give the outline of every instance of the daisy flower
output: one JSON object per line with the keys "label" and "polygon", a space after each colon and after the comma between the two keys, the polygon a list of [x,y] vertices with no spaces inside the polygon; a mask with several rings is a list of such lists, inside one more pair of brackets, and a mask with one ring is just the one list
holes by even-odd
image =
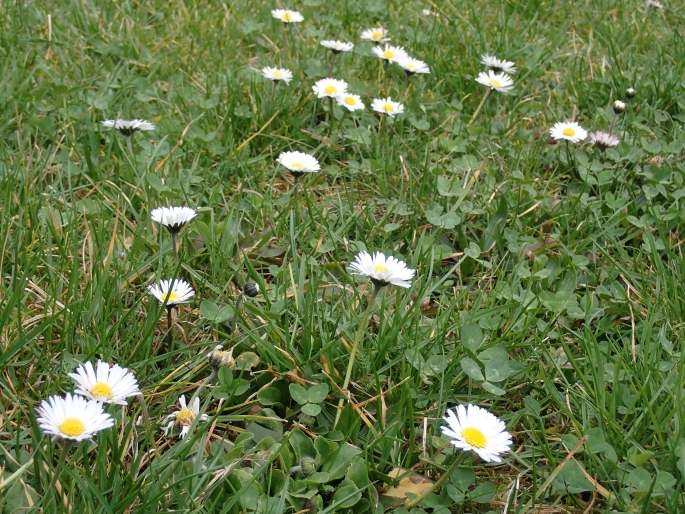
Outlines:
{"label": "daisy flower", "polygon": [[391,40],[388,36],[388,32],[385,28],[381,27],[377,27],[362,31],[361,35],[361,39],[371,41],[375,43],[385,42]]}
{"label": "daisy flower", "polygon": [[391,284],[401,287],[406,288],[410,287],[411,281],[415,274],[415,270],[407,267],[405,263],[391,256],[387,256],[380,252],[376,252],[373,256],[364,250],[355,257],[354,261],[350,264],[349,269],[352,274],[368,276],[374,284],[381,286]]}
{"label": "daisy flower", "polygon": [[139,387],[135,377],[131,371],[116,364],[110,367],[108,363],[98,360],[95,367],[90,362],[80,365],[75,372],[69,374],[76,384],[75,393],[95,401],[123,405],[127,405],[127,398],[140,394]]}
{"label": "daisy flower", "polygon": [[470,404],[465,406],[460,404],[450,412],[449,408],[444,419],[448,426],[440,427],[443,434],[451,439],[451,444],[460,449],[474,451],[486,462],[501,462],[500,454],[511,451],[512,439],[511,434],[507,432],[504,422],[483,408]]}
{"label": "daisy flower", "polygon": [[233,349],[229,350],[223,350],[221,345],[217,345],[212,351],[207,354],[207,357],[211,366],[217,368],[224,366],[231,367],[235,365],[235,360],[233,357]]}
{"label": "daisy flower", "polygon": [[320,165],[317,159],[312,155],[303,152],[295,151],[282,152],[277,158],[277,162],[289,170],[293,175],[298,176],[304,173],[311,173],[320,171]]}
{"label": "daisy flower", "polygon": [[617,146],[620,142],[619,138],[612,134],[600,131],[597,131],[589,134],[591,144],[592,144],[602,150],[604,150],[608,148]]}
{"label": "daisy flower", "polygon": [[[196,397],[192,399],[190,405],[186,405],[186,400],[184,395],[179,396],[179,403],[180,409],[172,414],[166,416],[164,420],[167,424],[163,430],[166,436],[176,426],[181,427],[179,438],[184,438],[188,433],[193,423],[198,417],[200,410],[200,403],[199,398]],[[199,421],[206,421],[209,417],[205,414],[199,415]]]}
{"label": "daisy flower", "polygon": [[346,93],[348,85],[345,81],[331,78],[326,78],[318,80],[313,86],[312,89],[319,99],[327,97],[334,98],[341,94]]}
{"label": "daisy flower", "polygon": [[77,441],[81,441],[90,438],[100,431],[113,426],[114,420],[109,414],[105,413],[101,403],[84,397],[68,393],[63,397],[55,395],[43,400],[37,410],[38,416],[37,421],[42,431],[56,438]]}
{"label": "daisy flower", "polygon": [[175,305],[188,302],[196,294],[188,282],[180,279],[170,279],[168,280],[161,280],[158,284],[148,285],[148,292],[156,298],[161,304],[165,304],[168,309]]}
{"label": "daisy flower", "polygon": [[565,122],[557,122],[550,130],[550,134],[552,138],[558,141],[561,140],[567,140],[575,143],[584,140],[587,136],[587,131],[581,127],[578,123],[567,121]]}
{"label": "daisy flower", "polygon": [[267,79],[275,82],[282,81],[288,83],[292,80],[293,76],[292,72],[290,70],[283,68],[267,67],[263,67],[261,71],[262,76]]}
{"label": "daisy flower", "polygon": [[103,127],[110,128],[117,130],[124,136],[131,136],[134,132],[141,131],[152,131],[156,129],[155,125],[145,120],[138,119],[130,120],[117,119],[113,120],[105,120],[101,122]]}
{"label": "daisy flower", "polygon": [[354,44],[350,42],[344,42],[337,40],[323,40],[319,43],[323,46],[331,50],[335,53],[348,52],[352,50],[354,46]]}
{"label": "daisy flower", "polygon": [[406,57],[397,61],[398,64],[403,68],[407,75],[420,74],[429,74],[430,70],[429,66],[423,61],[407,56]]}
{"label": "daisy flower", "polygon": [[152,210],[151,215],[151,219],[167,228],[172,233],[177,233],[198,214],[196,210],[186,206],[181,207],[162,207]]}
{"label": "daisy flower", "polygon": [[393,101],[390,97],[383,99],[373,99],[371,106],[372,110],[379,113],[386,114],[391,117],[393,117],[404,112],[404,108],[403,104]]}
{"label": "daisy flower", "polygon": [[503,72],[509,74],[514,74],[517,70],[514,62],[509,61],[505,60],[501,60],[494,56],[489,54],[485,54],[481,56],[481,63],[488,67],[491,70],[497,72]]}
{"label": "daisy flower", "polygon": [[349,94],[351,93],[348,93],[337,96],[337,104],[343,107],[350,111],[363,110],[365,106],[359,95]]}
{"label": "daisy flower", "polygon": [[398,62],[408,57],[408,55],[404,48],[387,45],[383,46],[385,47],[376,46],[372,48],[372,52],[378,57],[388,62]]}
{"label": "daisy flower", "polygon": [[509,92],[513,87],[513,81],[511,77],[505,73],[497,73],[490,70],[486,72],[480,72],[476,79],[477,82],[498,92]]}
{"label": "daisy flower", "polygon": [[301,22],[305,19],[300,12],[287,9],[275,9],[271,11],[272,17],[286,24],[293,23],[297,23]]}

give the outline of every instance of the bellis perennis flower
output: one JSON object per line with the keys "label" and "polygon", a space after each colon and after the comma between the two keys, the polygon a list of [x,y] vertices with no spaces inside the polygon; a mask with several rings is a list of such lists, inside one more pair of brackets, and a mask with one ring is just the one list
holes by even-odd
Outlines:
{"label": "bellis perennis flower", "polygon": [[301,22],[305,19],[300,12],[287,9],[275,9],[271,11],[272,17],[286,24],[293,23],[297,23]]}
{"label": "bellis perennis flower", "polygon": [[344,42],[337,40],[323,40],[319,43],[323,46],[331,50],[335,53],[348,52],[352,50],[354,46],[354,44],[350,42]]}
{"label": "bellis perennis flower", "polygon": [[42,431],[58,439],[64,439],[78,442],[92,437],[98,432],[113,426],[114,420],[110,415],[104,412],[102,404],[96,401],[87,399],[81,396],[68,394],[63,397],[52,396],[42,402],[37,410],[38,414],[37,422]]}
{"label": "bellis perennis flower", "polygon": [[497,72],[503,72],[509,74],[514,74],[517,70],[514,63],[510,61],[505,60],[501,60],[494,56],[488,54],[484,54],[481,58],[481,62],[491,70]]}
{"label": "bellis perennis flower", "polygon": [[162,207],[154,209],[151,213],[151,219],[167,228],[171,233],[176,233],[195,217],[198,214],[196,210],[186,206],[179,207]]}
{"label": "bellis perennis flower", "polygon": [[591,144],[602,150],[604,150],[608,148],[617,146],[620,142],[619,138],[613,134],[597,131],[589,134]]}
{"label": "bellis perennis flower", "polygon": [[179,402],[180,410],[166,416],[164,420],[167,424],[163,429],[166,436],[176,426],[182,428],[178,437],[183,438],[189,433],[190,428],[197,418],[201,421],[205,421],[209,418],[205,413],[198,417],[200,410],[200,403],[199,398],[193,398],[189,404],[186,403],[185,395],[179,396]]}
{"label": "bellis perennis flower", "polygon": [[116,364],[110,367],[108,363],[98,360],[95,367],[89,362],[79,366],[74,372],[69,374],[76,384],[76,393],[90,399],[102,402],[123,405],[127,405],[127,398],[141,394],[135,377],[131,371]]}
{"label": "bellis perennis flower", "polygon": [[472,405],[460,405],[452,410],[448,410],[444,419],[447,425],[441,428],[443,434],[451,439],[450,443],[459,449],[476,452],[485,462],[501,462],[501,454],[509,452],[512,444],[512,439],[510,433],[506,431],[506,426],[500,419],[483,408]]}
{"label": "bellis perennis flower", "polygon": [[165,304],[169,308],[175,305],[189,302],[195,294],[193,289],[188,282],[180,279],[170,279],[168,280],[161,280],[158,284],[148,285],[148,292],[158,300],[161,304]]}
{"label": "bellis perennis flower", "polygon": [[476,81],[485,86],[498,92],[509,92],[513,87],[513,81],[510,76],[504,73],[496,73],[492,71],[488,71],[486,72],[482,72],[477,76]]}
{"label": "bellis perennis flower", "polygon": [[130,120],[117,119],[113,120],[106,120],[101,122],[103,127],[110,128],[117,130],[124,136],[131,136],[134,132],[141,131],[152,131],[156,129],[155,125],[145,120],[139,119]]}
{"label": "bellis perennis flower", "polygon": [[371,106],[372,110],[379,113],[386,114],[391,117],[393,117],[404,112],[404,107],[401,103],[394,101],[389,97],[384,99],[373,99]]}
{"label": "bellis perennis flower", "polygon": [[369,29],[363,31],[360,36],[362,40],[373,41],[371,42],[377,43],[389,41],[388,32],[385,28],[381,27],[377,27]]}
{"label": "bellis perennis flower", "polygon": [[389,62],[399,62],[404,59],[408,58],[408,55],[404,48],[387,45],[383,46],[385,47],[376,46],[372,48],[372,52],[378,57]]}
{"label": "bellis perennis flower", "polygon": [[584,129],[576,122],[565,121],[556,123],[550,130],[550,134],[552,138],[558,141],[561,140],[567,140],[574,143],[584,140],[587,136],[587,131]]}
{"label": "bellis perennis flower", "polygon": [[286,168],[292,173],[297,176],[303,173],[311,173],[320,171],[320,165],[317,159],[313,156],[304,152],[294,151],[282,152],[277,158],[277,162]]}
{"label": "bellis perennis flower", "polygon": [[350,264],[349,269],[352,274],[361,275],[368,277],[377,285],[383,285],[392,284],[400,287],[407,288],[411,286],[411,281],[415,274],[415,270],[407,267],[406,263],[391,256],[387,256],[379,251],[372,255],[365,251],[361,251],[355,258],[354,261]]}
{"label": "bellis perennis flower", "polygon": [[341,106],[350,111],[364,110],[365,106],[359,95],[349,94],[351,93],[345,93],[337,97],[337,103]]}
{"label": "bellis perennis flower", "polygon": [[327,97],[334,98],[347,92],[348,85],[345,81],[331,78],[325,78],[318,81],[313,85],[312,89],[319,99]]}
{"label": "bellis perennis flower", "polygon": [[275,82],[278,81],[282,81],[288,83],[292,80],[293,76],[292,72],[289,70],[284,68],[266,67],[262,67],[261,72],[262,76],[267,79]]}
{"label": "bellis perennis flower", "polygon": [[423,61],[408,56],[396,62],[403,68],[403,69],[408,75],[419,74],[429,74],[430,70],[429,66]]}

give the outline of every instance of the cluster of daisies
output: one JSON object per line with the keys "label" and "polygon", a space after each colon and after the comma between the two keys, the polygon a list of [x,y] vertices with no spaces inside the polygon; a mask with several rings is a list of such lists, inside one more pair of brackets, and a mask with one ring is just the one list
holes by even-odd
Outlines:
{"label": "cluster of daisies", "polygon": [[476,81],[486,87],[497,92],[504,93],[510,92],[515,87],[511,75],[516,72],[515,63],[506,60],[502,60],[492,55],[486,54],[481,57],[481,63],[485,65],[489,70],[483,71],[478,74]]}

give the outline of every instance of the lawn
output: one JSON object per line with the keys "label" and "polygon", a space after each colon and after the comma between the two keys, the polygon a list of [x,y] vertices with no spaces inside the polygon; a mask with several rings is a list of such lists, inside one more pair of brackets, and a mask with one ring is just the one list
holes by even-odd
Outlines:
{"label": "lawn", "polygon": [[[660,7],[638,0],[383,1],[213,2],[1,1],[0,27],[0,504],[6,513],[367,513],[685,513],[685,258],[685,16],[674,0]],[[78,388],[70,373],[99,360],[128,369],[138,383],[120,403],[97,402],[84,391],[50,434],[37,409]],[[386,46],[360,38],[364,29],[386,28],[390,42],[426,64],[431,73],[406,73],[407,59],[381,59]],[[485,422],[445,435],[446,415],[461,404],[481,407]],[[343,80],[365,108],[353,111],[327,93],[327,77]],[[156,208],[189,206],[196,216],[168,231]],[[484,53],[515,63],[516,71],[485,77]],[[488,459],[496,417],[502,421],[512,440]],[[148,121],[155,130],[118,130],[101,122],[116,119]],[[357,269],[352,265],[364,251],[392,256],[402,262],[375,260]],[[354,42],[351,51],[332,52],[321,40]],[[186,291],[149,290],[165,278]],[[611,132],[620,142],[595,143],[595,131]],[[293,79],[279,80],[285,72],[262,76],[266,66],[288,69]],[[270,11],[284,7],[300,11],[280,21]]]}

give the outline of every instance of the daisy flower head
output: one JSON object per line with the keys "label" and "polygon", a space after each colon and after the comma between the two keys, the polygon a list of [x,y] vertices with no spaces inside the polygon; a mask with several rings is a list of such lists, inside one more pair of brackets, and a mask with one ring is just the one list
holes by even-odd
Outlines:
{"label": "daisy flower head", "polygon": [[486,462],[502,462],[500,455],[511,450],[512,440],[511,434],[507,431],[504,422],[491,413],[481,407],[469,404],[465,406],[460,404],[453,410],[448,409],[444,420],[448,425],[441,427],[442,434],[451,439],[450,443],[461,450],[474,451]]}
{"label": "daisy flower head", "polygon": [[98,360],[95,366],[90,362],[78,366],[75,372],[68,374],[74,380],[76,387],[75,393],[95,401],[123,405],[127,405],[127,398],[140,394],[139,387],[135,377],[131,371],[116,364],[112,366],[105,362]]}
{"label": "daisy flower head", "polygon": [[267,79],[275,82],[282,81],[288,83],[292,80],[293,76],[292,72],[289,70],[284,68],[268,67],[263,67],[261,71],[262,76]]}
{"label": "daisy flower head", "polygon": [[373,283],[378,286],[382,286],[390,284],[400,287],[407,288],[411,286],[411,281],[415,274],[415,270],[407,267],[406,263],[394,257],[378,252],[372,255],[365,251],[361,251],[355,258],[349,267],[350,273],[357,275],[362,275],[370,278]]}
{"label": "daisy flower head", "polygon": [[352,50],[354,46],[354,44],[350,42],[345,42],[337,40],[323,40],[319,43],[323,46],[331,50],[335,53],[348,52]]}
{"label": "daisy flower head", "polygon": [[327,97],[334,98],[342,94],[346,93],[348,85],[345,81],[332,78],[326,78],[318,80],[313,86],[312,89],[319,99]]}
{"label": "daisy flower head", "polygon": [[305,173],[312,173],[320,171],[320,165],[317,159],[312,155],[303,152],[295,151],[282,152],[277,158],[277,162],[286,168],[295,176],[299,176]]}
{"label": "daisy flower head", "polygon": [[423,61],[413,58],[407,55],[406,57],[397,61],[397,62],[403,69],[408,75],[421,74],[429,74],[430,70],[429,66]]}
{"label": "daisy flower head", "polygon": [[190,404],[186,403],[185,395],[179,396],[179,403],[180,409],[173,413],[166,416],[163,420],[168,423],[163,429],[166,436],[176,426],[182,428],[178,437],[183,438],[189,433],[190,428],[197,418],[200,421],[205,421],[209,418],[205,413],[198,417],[200,410],[200,399],[196,397],[191,400]]}
{"label": "daisy flower head", "polygon": [[350,111],[364,110],[365,106],[359,95],[349,94],[351,93],[345,93],[337,97],[337,103],[341,106]]}
{"label": "daisy flower head", "polygon": [[233,357],[233,349],[227,350],[223,350],[221,345],[217,345],[212,351],[207,354],[208,361],[213,368],[219,368],[223,366],[232,367],[235,365],[235,360]]}
{"label": "daisy flower head", "polygon": [[384,47],[376,46],[372,48],[372,52],[378,57],[388,62],[398,62],[408,57],[408,55],[404,48],[395,46],[385,45]]}
{"label": "daisy flower head", "polygon": [[481,56],[481,63],[488,67],[491,70],[497,72],[503,72],[509,74],[516,73],[517,70],[514,62],[509,61],[505,60],[501,60],[494,56],[489,54],[485,54]]}
{"label": "daisy flower head", "polygon": [[550,134],[553,139],[558,141],[561,140],[566,140],[575,143],[584,140],[587,136],[587,131],[581,127],[578,123],[569,121],[557,122],[550,130]]}
{"label": "daisy flower head", "polygon": [[196,210],[186,206],[179,207],[162,207],[151,210],[151,219],[167,228],[172,233],[176,233],[195,217],[198,214]]}
{"label": "daisy flower head", "polygon": [[601,150],[604,150],[608,148],[617,146],[620,142],[619,138],[613,134],[600,131],[596,131],[589,134],[591,144],[592,144]]}
{"label": "daisy flower head", "polygon": [[275,9],[271,11],[272,17],[286,24],[297,23],[301,22],[305,19],[300,12],[287,9]]}
{"label": "daisy flower head", "polygon": [[476,81],[492,90],[503,93],[511,91],[513,88],[513,81],[511,77],[505,73],[497,73],[490,70],[486,72],[480,72],[477,77]]}
{"label": "daisy flower head", "polygon": [[154,124],[145,120],[139,119],[129,120],[115,119],[113,120],[105,120],[101,122],[103,127],[118,130],[123,136],[131,136],[134,132],[141,131],[154,131],[156,128]]}
{"label": "daisy flower head", "polygon": [[372,110],[379,113],[385,114],[391,117],[393,117],[404,112],[404,107],[401,103],[394,101],[389,97],[383,99],[373,99],[371,106]]}
{"label": "daisy flower head", "polygon": [[168,309],[175,305],[189,302],[191,298],[195,295],[195,292],[188,282],[181,279],[170,279],[166,280],[162,280],[157,284],[148,285],[148,292],[158,300],[161,304],[165,304]]}
{"label": "daisy flower head", "polygon": [[376,27],[362,31],[360,38],[363,40],[371,41],[375,43],[379,43],[389,41],[388,32],[385,28],[381,27]]}
{"label": "daisy flower head", "polygon": [[57,439],[76,441],[81,441],[90,438],[100,431],[113,426],[114,420],[109,414],[105,413],[101,403],[75,394],[68,393],[63,397],[55,395],[43,400],[37,410],[38,416],[37,421],[41,430]]}

